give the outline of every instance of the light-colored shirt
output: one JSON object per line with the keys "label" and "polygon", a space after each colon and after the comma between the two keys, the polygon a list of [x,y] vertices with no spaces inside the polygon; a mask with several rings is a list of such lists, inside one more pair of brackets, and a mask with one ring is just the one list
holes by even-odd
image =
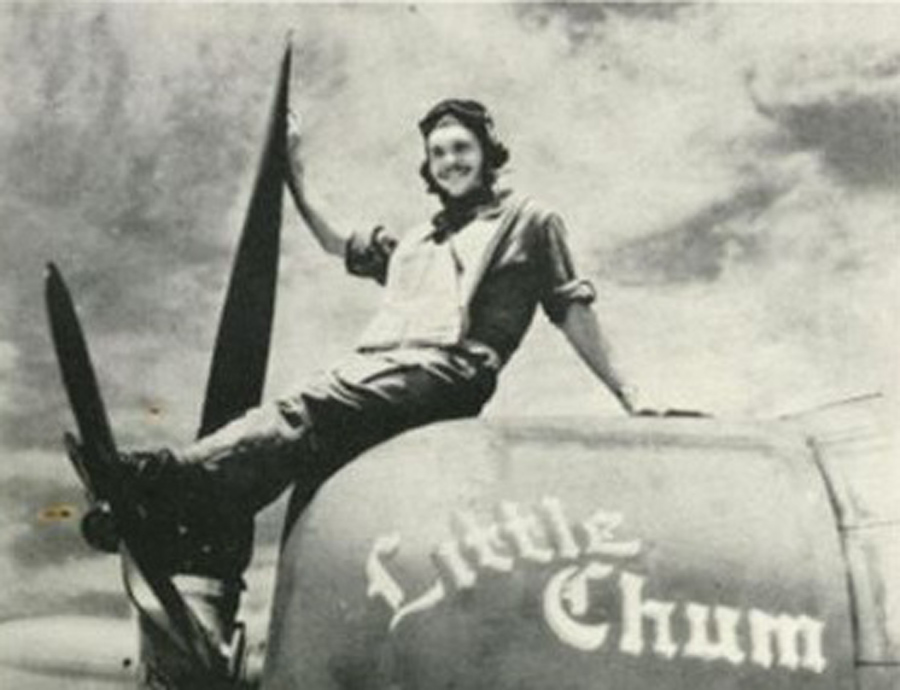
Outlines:
{"label": "light-colored shirt", "polygon": [[[406,251],[426,254],[437,251],[429,260],[412,259],[421,272],[395,278],[411,298],[405,307],[393,296],[387,295],[380,312],[360,343],[380,342],[382,348],[422,344],[408,340],[426,333],[442,344],[461,345],[470,351],[473,343],[486,346],[506,363],[523,338],[539,304],[553,323],[560,324],[572,302],[590,303],[596,296],[591,282],[579,276],[566,241],[565,227],[559,215],[534,201],[501,193],[476,213],[476,218],[452,235],[453,244],[440,240],[441,213],[427,226],[411,231]],[[399,245],[407,243],[406,237],[399,244],[381,227],[367,233],[355,233],[347,242],[345,258],[348,272],[387,284],[389,294],[397,272],[405,274],[408,269]],[[463,266],[454,276],[451,259]]]}
{"label": "light-colored shirt", "polygon": [[431,224],[413,229],[400,241],[392,255],[381,308],[358,342],[358,347],[365,349],[384,349],[413,345],[451,346],[460,344],[467,326],[468,316],[467,304],[474,290],[479,267],[485,262],[492,240],[501,227],[504,216],[512,210],[494,205],[476,211],[474,218],[461,229],[443,238],[437,237]]}

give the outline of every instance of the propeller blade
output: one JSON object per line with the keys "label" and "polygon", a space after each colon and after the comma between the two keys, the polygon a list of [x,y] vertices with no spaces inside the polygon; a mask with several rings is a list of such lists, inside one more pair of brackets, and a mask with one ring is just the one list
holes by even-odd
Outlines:
{"label": "propeller blade", "polygon": [[259,403],[262,395],[270,347],[274,312],[284,185],[287,164],[286,151],[287,110],[292,56],[291,44],[288,40],[278,77],[276,93],[270,116],[267,134],[248,211],[242,231],[216,338],[198,435],[205,436]]}
{"label": "propeller blade", "polygon": [[[134,535],[139,533],[140,518],[134,508],[121,493],[117,450],[86,342],[71,295],[57,267],[51,263],[48,267],[45,294],[52,340],[73,414],[83,441],[84,468],[89,475],[86,487],[95,494],[94,498],[107,500],[120,530],[121,541],[120,546],[125,572],[141,579],[152,595],[153,601],[130,597],[140,612],[159,609],[165,612],[171,624],[165,631],[182,648],[194,656],[200,668],[206,669],[212,674],[221,674],[224,662],[205,634],[201,625],[169,578],[155,567],[153,557]],[[130,590],[134,583],[125,577],[126,587]]]}
{"label": "propeller blade", "polygon": [[82,444],[92,452],[98,449],[115,448],[115,442],[82,330],[79,323],[71,295],[57,267],[52,263],[48,263],[45,285],[45,300],[50,323],[52,340],[72,412],[75,418]]}

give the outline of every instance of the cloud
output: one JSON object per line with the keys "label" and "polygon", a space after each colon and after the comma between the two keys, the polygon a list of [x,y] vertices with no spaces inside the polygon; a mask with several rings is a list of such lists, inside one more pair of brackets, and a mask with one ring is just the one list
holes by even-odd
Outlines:
{"label": "cloud", "polygon": [[831,171],[845,183],[858,186],[895,187],[900,180],[900,53],[895,46],[832,46],[830,51],[799,55],[776,66],[764,66],[754,74],[750,84],[760,112],[780,124],[789,134],[797,147],[819,150]]}
{"label": "cloud", "polygon": [[[40,7],[6,10],[0,31],[9,68],[1,84],[0,148],[9,164],[1,175],[0,217],[13,251],[1,258],[5,298],[1,320],[19,356],[10,387],[17,406],[1,419],[4,442],[15,448],[56,445],[57,428],[70,424],[41,314],[39,272],[44,259],[62,256],[89,336],[109,406],[125,443],[184,442],[193,430],[233,242],[242,216],[282,35],[293,26],[298,55],[292,102],[304,114],[310,186],[330,219],[344,231],[384,222],[402,230],[432,211],[415,172],[422,155],[414,124],[428,104],[448,94],[471,94],[493,106],[501,133],[513,150],[512,184],[541,196],[564,214],[583,271],[616,289],[638,284],[663,290],[700,283],[712,296],[700,306],[712,318],[738,281],[763,304],[776,298],[764,286],[788,275],[800,285],[830,275],[836,305],[848,280],[876,280],[886,252],[896,81],[896,11],[889,8],[641,5],[548,6],[225,7],[83,6],[56,13]],[[378,300],[372,288],[343,277],[340,266],[321,256],[292,212],[287,215],[271,391],[283,391],[344,352]],[[811,322],[803,300],[759,311],[795,322]],[[757,322],[743,337],[768,343],[778,329]],[[847,341],[849,330],[836,327],[829,337]]]}
{"label": "cloud", "polygon": [[[78,529],[78,507],[83,503],[82,494],[73,481],[62,481],[25,475],[7,477],[0,486],[0,503],[3,507],[1,514],[5,525],[13,525],[17,528],[8,545],[15,565],[24,569],[41,568],[66,562],[73,558],[83,558],[93,555],[83,546]],[[63,520],[41,520],[41,513],[49,507],[58,505],[74,506],[71,518]],[[64,468],[65,458],[59,457],[59,470]]]}
{"label": "cloud", "polygon": [[0,340],[0,417],[10,412],[13,407],[14,400],[13,391],[14,387],[13,383],[20,360],[19,353],[17,346],[12,342]]}
{"label": "cloud", "polygon": [[14,343],[4,341],[0,341],[0,375],[4,375],[13,370],[18,360],[18,351]]}
{"label": "cloud", "polygon": [[[888,231],[884,198],[856,199],[851,190],[888,190],[891,112],[895,77],[891,10],[813,7],[717,6],[550,6],[222,7],[83,6],[61,13],[39,8],[7,11],[2,43],[11,68],[2,82],[0,145],[11,163],[1,175],[0,219],[15,251],[2,256],[5,303],[0,317],[19,356],[9,387],[17,406],[1,419],[4,443],[20,448],[56,446],[57,429],[70,423],[41,313],[39,268],[46,257],[63,257],[117,428],[125,445],[186,441],[193,431],[220,301],[259,141],[282,35],[293,26],[297,55],[292,101],[304,114],[310,186],[330,219],[344,231],[383,222],[401,230],[432,212],[415,171],[422,154],[413,123],[433,100],[451,94],[474,94],[494,107],[501,133],[513,150],[512,184],[539,194],[564,214],[582,268],[601,283],[669,288],[700,283],[725,303],[734,298],[724,286],[753,272],[744,288],[766,302],[765,282],[787,274],[800,283],[831,274],[837,296],[850,275],[874,276]],[[379,299],[375,291],[344,276],[339,265],[322,257],[288,206],[271,392],[283,392],[345,351]],[[804,322],[806,306],[799,302],[762,311]],[[864,228],[827,199],[852,202],[856,218],[871,218]],[[768,341],[776,331],[758,322],[744,337]]]}
{"label": "cloud", "polygon": [[756,185],[734,191],[728,199],[713,202],[672,226],[653,234],[619,245],[603,263],[603,274],[622,284],[664,284],[696,281],[709,282],[717,280],[732,262],[758,259],[763,251],[763,239],[754,225],[754,220],[772,206],[785,191],[769,183],[761,182]]}

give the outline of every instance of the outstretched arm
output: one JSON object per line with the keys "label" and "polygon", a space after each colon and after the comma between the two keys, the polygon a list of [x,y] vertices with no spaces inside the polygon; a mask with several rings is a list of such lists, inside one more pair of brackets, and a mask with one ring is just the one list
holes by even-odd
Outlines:
{"label": "outstretched arm", "polygon": [[301,135],[300,124],[295,114],[289,110],[288,117],[287,148],[288,156],[288,168],[287,183],[300,215],[311,230],[322,248],[328,253],[337,256],[343,256],[345,250],[346,238],[332,227],[310,203],[306,195],[303,164],[301,156]]}
{"label": "outstretched arm", "polygon": [[633,398],[632,389],[624,384],[613,364],[611,356],[611,348],[601,332],[595,313],[589,304],[574,302],[568,306],[565,316],[558,325],[580,357],[592,371],[610,390],[629,414],[636,413],[636,402]]}

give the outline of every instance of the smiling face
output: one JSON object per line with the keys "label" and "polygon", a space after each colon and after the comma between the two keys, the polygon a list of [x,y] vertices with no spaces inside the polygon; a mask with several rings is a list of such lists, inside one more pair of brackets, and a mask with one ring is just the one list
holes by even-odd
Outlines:
{"label": "smiling face", "polygon": [[428,136],[426,142],[429,172],[439,187],[450,197],[460,198],[481,186],[483,175],[484,153],[481,145],[476,136],[472,131],[455,121],[437,126]]}

